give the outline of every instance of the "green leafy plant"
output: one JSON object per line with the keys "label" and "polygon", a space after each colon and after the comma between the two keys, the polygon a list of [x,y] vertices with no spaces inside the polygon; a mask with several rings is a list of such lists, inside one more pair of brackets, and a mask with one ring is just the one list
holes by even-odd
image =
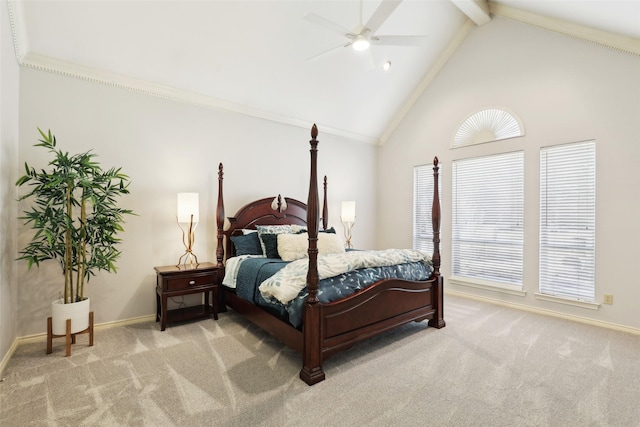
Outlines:
{"label": "green leafy plant", "polygon": [[25,163],[26,174],[17,180],[16,186],[30,185],[30,192],[22,196],[18,200],[33,199],[32,207],[24,212],[20,218],[35,230],[33,238],[20,253],[19,260],[28,260],[28,269],[46,260],[56,260],[60,263],[64,277],[64,303],[70,303],[84,300],[84,285],[98,270],[116,271],[115,261],[121,253],[116,246],[121,240],[116,235],[123,230],[124,215],[133,214],[131,210],[119,208],[117,202],[120,196],[128,194],[129,177],[121,172],[121,168],[112,168],[105,171],[95,159],[96,155],[90,151],[73,155],[56,148],[56,139],[50,130],[46,133],[38,128],[42,138],[35,146],[42,147],[54,155],[46,170],[36,170]]}

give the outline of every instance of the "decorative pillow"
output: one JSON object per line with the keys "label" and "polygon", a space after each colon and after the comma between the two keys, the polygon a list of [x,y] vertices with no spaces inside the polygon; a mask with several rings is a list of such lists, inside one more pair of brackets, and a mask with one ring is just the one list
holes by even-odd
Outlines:
{"label": "decorative pillow", "polygon": [[306,231],[306,226],[296,224],[292,224],[291,227],[291,232],[295,234]]}
{"label": "decorative pillow", "polygon": [[278,234],[272,234],[266,233],[261,235],[265,248],[265,256],[268,258],[280,258],[278,250]]}
{"label": "decorative pillow", "polygon": [[[329,233],[336,234],[334,227],[331,227],[325,230],[319,230],[319,233]],[[295,228],[293,232],[294,234],[307,233],[307,229],[305,228],[300,228],[300,229],[296,231]]]}
{"label": "decorative pillow", "polygon": [[264,234],[275,234],[292,233],[291,225],[257,225],[256,227],[258,235],[260,241],[264,256],[267,256],[267,252],[265,244],[263,237]]}
{"label": "decorative pillow", "polygon": [[242,233],[246,235],[246,234],[257,233],[257,230],[253,229],[241,229]]}
{"label": "decorative pillow", "polygon": [[[283,261],[291,261],[307,257],[308,255],[308,233],[300,234],[281,234],[277,236],[278,244],[278,252]],[[320,255],[345,252],[344,246],[336,234],[330,233],[322,233],[318,235],[318,252]]]}
{"label": "decorative pillow", "polygon": [[276,234],[287,233],[292,233],[292,226],[287,224],[282,225],[256,225],[256,228],[259,234],[262,233]]}
{"label": "decorative pillow", "polygon": [[326,232],[328,233],[320,233],[318,236],[318,250],[320,255],[329,254],[342,253],[346,252],[343,244],[339,237],[334,233]]}
{"label": "decorative pillow", "polygon": [[259,238],[257,233],[250,233],[248,234],[231,236],[231,240],[235,248],[236,256],[245,255],[263,255],[263,253]]}
{"label": "decorative pillow", "polygon": [[278,252],[282,261],[292,261],[306,257],[308,248],[308,236],[306,232],[305,233],[293,234],[281,234],[277,236],[278,246]]}

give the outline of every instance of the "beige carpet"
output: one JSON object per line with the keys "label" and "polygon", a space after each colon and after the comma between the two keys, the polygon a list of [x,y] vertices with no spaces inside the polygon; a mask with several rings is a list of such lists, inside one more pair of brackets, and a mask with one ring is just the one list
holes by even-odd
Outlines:
{"label": "beige carpet", "polygon": [[54,340],[54,354],[45,355],[45,342],[20,345],[8,364],[0,388],[0,426],[7,426],[302,426],[640,426],[640,337],[628,334],[447,295],[445,306],[446,329],[437,330],[414,323],[362,344],[325,362],[326,381],[310,387],[298,379],[301,356],[275,341],[231,311],[220,315],[220,321],[207,320],[173,326],[161,333],[157,323],[144,323],[97,331],[94,347],[87,347],[88,337],[80,335],[70,358],[64,357],[64,339]]}

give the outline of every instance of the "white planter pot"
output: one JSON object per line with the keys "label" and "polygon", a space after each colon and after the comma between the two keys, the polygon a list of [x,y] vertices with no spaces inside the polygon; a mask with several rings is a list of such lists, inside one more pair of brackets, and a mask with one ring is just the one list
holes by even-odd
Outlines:
{"label": "white planter pot", "polygon": [[73,334],[87,329],[89,325],[90,299],[86,298],[85,300],[79,302],[64,304],[62,299],[57,300],[52,302],[51,308],[52,318],[52,333],[55,335],[66,335],[66,320],[71,318],[71,333]]}

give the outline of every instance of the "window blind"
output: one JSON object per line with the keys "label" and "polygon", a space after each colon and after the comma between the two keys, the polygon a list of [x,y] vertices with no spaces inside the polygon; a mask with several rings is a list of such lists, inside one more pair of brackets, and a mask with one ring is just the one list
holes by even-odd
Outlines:
{"label": "window blind", "polygon": [[454,161],[452,174],[452,273],[456,276],[522,287],[523,279],[524,197],[524,153],[519,151],[510,153]]}
{"label": "window blind", "polygon": [[433,165],[422,165],[413,167],[413,249],[424,251],[429,253],[433,253],[433,225],[431,222],[431,206],[433,199]]}
{"label": "window blind", "polygon": [[594,301],[595,297],[595,141],[588,141],[579,143],[543,148],[540,153],[540,187],[540,293],[585,301]]}
{"label": "window blind", "polygon": [[[413,248],[431,253],[433,252],[433,230],[432,219],[433,185],[434,181],[433,172],[433,164],[429,165],[422,165],[414,167],[413,217]],[[439,164],[439,194],[442,194],[442,164]]]}

